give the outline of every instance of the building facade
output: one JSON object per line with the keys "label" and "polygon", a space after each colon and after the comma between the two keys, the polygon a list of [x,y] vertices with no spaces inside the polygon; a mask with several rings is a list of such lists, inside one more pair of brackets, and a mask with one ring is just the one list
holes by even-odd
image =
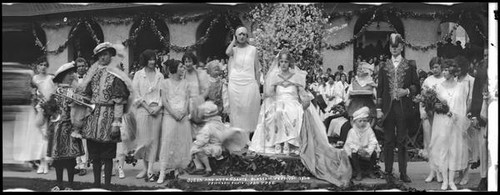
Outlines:
{"label": "building facade", "polygon": [[[59,4],[55,3],[4,4],[2,5],[3,47],[3,61],[12,61],[31,63],[41,56],[46,58],[49,63],[49,73],[53,73],[59,66],[80,56],[91,58],[92,49],[98,42],[125,43],[125,55],[124,63],[126,72],[136,63],[138,54],[147,48],[168,52],[170,58],[179,59],[186,50],[192,49],[202,61],[213,56],[221,58],[230,39],[231,30],[242,24],[253,31],[257,27],[246,14],[257,4],[245,4],[223,5],[206,3],[202,4],[163,4],[159,5],[124,3]],[[429,70],[428,64],[431,58],[437,55],[436,43],[444,38],[449,32],[453,32],[453,25],[442,23],[458,22],[467,34],[467,41],[479,48],[486,48],[488,27],[487,3],[463,3],[450,6],[419,3],[393,3],[377,6],[349,3],[326,3],[321,5],[325,12],[333,17],[329,20],[332,26],[348,25],[328,38],[326,44],[333,47],[323,49],[323,67],[335,70],[338,65],[343,65],[346,71],[352,70],[358,44],[362,44],[364,48],[386,48],[387,37],[389,33],[396,31],[402,34],[405,40],[413,46],[405,46],[404,55],[407,59],[416,60],[418,69]],[[346,44],[340,44],[349,40],[354,40]]]}

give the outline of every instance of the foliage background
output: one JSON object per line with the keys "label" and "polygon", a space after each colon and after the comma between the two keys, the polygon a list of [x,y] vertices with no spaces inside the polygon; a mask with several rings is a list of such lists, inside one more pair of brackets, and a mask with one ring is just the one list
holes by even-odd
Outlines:
{"label": "foliage background", "polygon": [[328,16],[324,14],[320,5],[314,4],[271,4],[261,4],[257,6],[249,13],[251,21],[255,22],[257,27],[252,33],[254,37],[250,43],[258,48],[263,73],[267,73],[269,67],[272,60],[281,49],[285,48],[290,51],[295,60],[295,65],[304,70],[322,65],[322,59],[321,50],[324,46],[325,40],[335,32],[347,26],[346,24],[340,27],[336,26],[330,27]]}

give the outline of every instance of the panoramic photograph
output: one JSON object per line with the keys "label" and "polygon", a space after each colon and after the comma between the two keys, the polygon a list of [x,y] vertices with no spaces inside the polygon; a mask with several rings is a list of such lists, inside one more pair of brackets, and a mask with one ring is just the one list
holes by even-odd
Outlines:
{"label": "panoramic photograph", "polygon": [[411,3],[381,2],[300,3],[292,2],[242,3],[231,2],[179,3],[156,2],[100,3],[2,3],[2,96],[3,192],[307,192],[475,192],[498,191],[498,3],[478,2],[415,2]]}

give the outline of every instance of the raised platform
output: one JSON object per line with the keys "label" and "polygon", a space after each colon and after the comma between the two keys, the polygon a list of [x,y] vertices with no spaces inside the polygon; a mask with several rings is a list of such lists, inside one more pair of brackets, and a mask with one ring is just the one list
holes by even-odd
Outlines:
{"label": "raised platform", "polygon": [[[315,189],[319,188],[324,189],[337,187],[326,181],[318,179],[312,175],[302,163],[299,156],[293,156],[269,154],[249,154],[243,153],[238,154],[227,155],[224,159],[218,161],[214,159],[210,159],[214,174],[209,177],[204,177],[200,175],[194,175],[184,174],[179,176],[178,180],[174,180],[167,183],[167,187],[189,187],[193,190],[199,188],[220,190],[229,189],[241,189],[252,188],[262,190],[268,190],[291,189],[299,190],[304,189]],[[372,186],[383,185],[387,182],[383,179],[378,178],[374,179],[365,178],[360,181],[353,181],[353,186]],[[194,168],[192,163],[189,168]]]}

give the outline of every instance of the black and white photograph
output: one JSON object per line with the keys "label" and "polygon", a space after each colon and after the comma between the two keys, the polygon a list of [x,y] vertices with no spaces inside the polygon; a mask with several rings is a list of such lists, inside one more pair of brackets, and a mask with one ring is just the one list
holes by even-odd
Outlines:
{"label": "black and white photograph", "polygon": [[3,192],[356,192],[486,192],[498,190],[498,3],[488,2],[207,2],[200,3],[148,2],[101,3],[87,2],[2,2],[2,121]]}

